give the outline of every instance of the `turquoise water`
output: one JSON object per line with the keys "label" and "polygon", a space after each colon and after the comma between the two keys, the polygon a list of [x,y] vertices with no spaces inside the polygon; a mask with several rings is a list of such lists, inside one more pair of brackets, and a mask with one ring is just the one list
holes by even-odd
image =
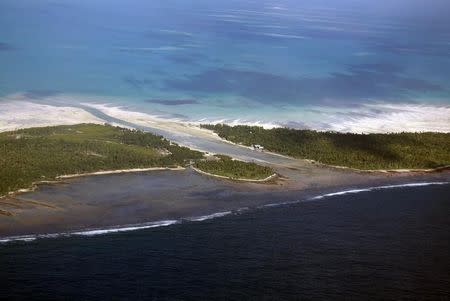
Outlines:
{"label": "turquoise water", "polygon": [[[325,112],[347,108],[359,108],[372,103],[417,104],[448,107],[450,102],[450,23],[446,14],[450,7],[447,1],[434,1],[432,5],[423,0],[404,1],[398,0],[377,4],[372,1],[210,1],[202,0],[154,1],[132,0],[128,1],[20,0],[2,0],[0,6],[0,96],[22,92],[32,99],[69,94],[78,96],[72,102],[82,102],[88,96],[99,101],[122,105],[152,113],[163,113],[185,119],[237,119],[253,121],[278,122],[299,127],[321,118],[317,111]],[[371,116],[378,113],[379,108],[361,111]]]}

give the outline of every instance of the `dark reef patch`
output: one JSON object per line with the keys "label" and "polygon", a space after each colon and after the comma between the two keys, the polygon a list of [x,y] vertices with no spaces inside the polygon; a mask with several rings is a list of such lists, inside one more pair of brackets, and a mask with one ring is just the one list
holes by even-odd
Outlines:
{"label": "dark reef patch", "polygon": [[61,92],[57,90],[28,90],[28,91],[24,93],[24,96],[31,99],[40,99],[48,97],[55,96],[61,94]]}
{"label": "dark reef patch", "polygon": [[220,68],[210,69],[204,72],[177,79],[168,79],[164,81],[165,87],[170,90],[191,91],[209,93],[234,93],[264,103],[294,102],[317,104],[331,100],[343,103],[372,99],[395,100],[400,97],[404,101],[409,99],[409,93],[420,92],[440,92],[445,90],[440,86],[424,79],[407,77],[402,76],[400,67],[387,63],[375,63],[373,64],[350,65],[342,72],[332,73],[328,76],[316,78],[308,77],[289,77],[281,75],[251,70],[240,70],[229,68]]}
{"label": "dark reef patch", "polygon": [[125,83],[134,88],[138,90],[140,90],[146,86],[148,85],[152,85],[153,83],[153,81],[148,79],[139,79],[132,76],[126,76],[122,78]]}
{"label": "dark reef patch", "polygon": [[4,42],[0,42],[0,51],[12,51],[16,49],[15,47],[10,44]]}
{"label": "dark reef patch", "polygon": [[192,53],[188,54],[177,54],[169,55],[165,56],[165,59],[175,64],[191,65],[196,65],[200,62],[208,59],[208,56],[198,53]]}
{"label": "dark reef patch", "polygon": [[193,99],[177,99],[173,100],[159,99],[149,99],[144,101],[148,103],[154,103],[169,106],[187,105],[194,104],[198,104],[198,101]]}

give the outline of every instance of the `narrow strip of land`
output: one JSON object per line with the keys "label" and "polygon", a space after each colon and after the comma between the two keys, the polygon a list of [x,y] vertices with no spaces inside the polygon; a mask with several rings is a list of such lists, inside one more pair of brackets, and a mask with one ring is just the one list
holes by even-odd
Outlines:
{"label": "narrow strip of land", "polygon": [[217,157],[220,162],[213,162],[205,159],[204,153],[181,146],[160,136],[146,132],[107,125],[85,124],[80,125],[58,126],[24,129],[16,131],[0,133],[0,164],[2,168],[0,172],[0,196],[17,192],[21,193],[33,190],[40,184],[76,177],[162,170],[181,170],[195,163],[197,168],[212,174],[222,175],[235,179],[258,180],[266,178],[273,173],[272,169],[252,163],[232,160],[222,160]]}

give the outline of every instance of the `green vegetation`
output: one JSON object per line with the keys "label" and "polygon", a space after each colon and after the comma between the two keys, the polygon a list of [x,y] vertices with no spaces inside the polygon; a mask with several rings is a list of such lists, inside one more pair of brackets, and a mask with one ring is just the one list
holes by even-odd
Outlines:
{"label": "green vegetation", "polygon": [[245,162],[234,160],[227,156],[223,155],[216,155],[218,160],[204,160],[196,162],[195,167],[202,171],[209,173],[234,179],[262,180],[274,174],[274,172],[271,168],[263,166],[258,165],[254,163]]}
{"label": "green vegetation", "polygon": [[381,134],[359,134],[328,132],[320,132],[309,130],[297,130],[285,128],[278,128],[267,130],[260,127],[240,126],[231,127],[226,125],[202,125],[202,127],[215,131],[221,137],[227,140],[249,146],[260,143],[266,150],[298,158],[314,160],[325,164],[369,170],[370,169],[379,169],[434,168],[450,165],[450,133],[403,133]]}
{"label": "green vegetation", "polygon": [[185,165],[191,160],[203,158],[203,154],[172,143],[160,136],[144,132],[105,125],[81,124],[82,125],[33,128],[9,132],[0,133],[0,196],[8,192],[30,187],[33,182],[43,180],[53,180],[60,175],[95,172],[97,171],[136,168],[163,167],[171,167]]}

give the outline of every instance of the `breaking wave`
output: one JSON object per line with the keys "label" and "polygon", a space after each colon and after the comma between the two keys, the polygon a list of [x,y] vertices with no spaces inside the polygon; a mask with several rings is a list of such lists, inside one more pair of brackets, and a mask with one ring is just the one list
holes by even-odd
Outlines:
{"label": "breaking wave", "polygon": [[[62,237],[81,236],[87,237],[140,230],[169,226],[186,222],[202,222],[208,220],[219,218],[234,214],[239,214],[251,210],[247,206],[233,211],[225,211],[204,215],[173,220],[166,220],[136,224],[126,225],[106,228],[92,229],[88,229],[80,231],[64,232],[60,233],[14,236],[0,238],[0,244],[3,244],[13,242],[31,242],[40,239],[58,238]],[[380,190],[417,187],[421,187],[435,185],[448,185],[450,182],[419,182],[417,183],[412,183],[393,185],[388,185],[346,190],[315,196],[305,200],[298,200],[265,204],[255,208],[260,209],[287,206],[303,202],[319,200],[331,197],[364,192],[368,192]]]}
{"label": "breaking wave", "polygon": [[395,185],[376,186],[372,187],[357,189],[347,190],[316,196],[308,200],[317,200],[329,197],[344,195],[349,194],[354,194],[362,192],[368,192],[378,190],[391,189],[396,188],[417,187],[427,186],[434,185],[443,185],[450,184],[450,182],[420,182],[418,183],[411,183]]}

